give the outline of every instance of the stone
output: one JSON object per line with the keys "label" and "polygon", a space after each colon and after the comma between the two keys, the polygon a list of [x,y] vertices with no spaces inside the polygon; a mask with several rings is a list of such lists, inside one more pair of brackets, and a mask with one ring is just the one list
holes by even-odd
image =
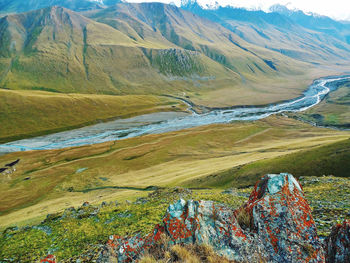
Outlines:
{"label": "stone", "polygon": [[324,262],[324,253],[322,244],[317,235],[315,223],[312,216],[311,211],[300,185],[294,177],[290,174],[283,173],[276,175],[266,175],[256,184],[255,188],[251,194],[247,204],[242,208],[251,216],[250,227],[259,237],[264,244],[264,251],[265,259],[269,262]]}
{"label": "stone", "polygon": [[108,240],[107,244],[100,254],[97,262],[115,262],[114,258],[117,259],[117,262],[132,262],[136,260],[139,256],[153,245],[160,240],[161,234],[164,233],[164,229],[160,225],[156,225],[152,233],[145,237],[144,238],[138,235],[131,237],[122,237],[115,235],[111,235]]}
{"label": "stone", "polygon": [[[254,250],[253,239],[246,234],[239,225],[232,210],[222,205],[209,201],[195,201],[191,200],[187,201],[181,199],[173,205],[170,205],[163,220],[165,231],[170,238],[173,244],[204,244],[212,246],[219,255],[224,256],[231,260],[249,260]],[[230,249],[235,246],[235,249]]]}
{"label": "stone", "polygon": [[82,205],[82,207],[86,207],[90,206],[89,202],[85,201]]}
{"label": "stone", "polygon": [[169,206],[163,218],[162,224],[155,227],[152,233],[145,237],[138,235],[130,237],[111,236],[100,257],[100,262],[111,262],[113,258],[121,262],[132,262],[138,259],[140,255],[155,246],[162,234],[167,236],[170,244],[200,244],[210,245],[218,254],[236,262],[291,262],[295,263],[310,262],[324,262],[325,258],[322,244],[318,238],[314,221],[311,214],[311,210],[304,196],[302,188],[296,179],[291,174],[279,174],[277,175],[266,175],[257,183],[246,204],[235,211],[223,205],[209,201],[179,200]]}
{"label": "stone", "polygon": [[350,220],[345,220],[342,224],[338,224],[333,227],[331,232],[329,236],[325,240],[326,263],[337,263],[350,262]]}
{"label": "stone", "polygon": [[40,263],[56,263],[56,258],[55,256],[50,254],[51,255],[49,255],[45,258],[41,260],[40,259]]}
{"label": "stone", "polygon": [[233,188],[230,188],[225,190],[221,193],[224,194],[225,194],[237,196],[238,194],[237,189]]}
{"label": "stone", "polygon": [[145,204],[149,202],[149,200],[143,197],[139,198],[137,198],[137,200],[133,203],[136,204]]}

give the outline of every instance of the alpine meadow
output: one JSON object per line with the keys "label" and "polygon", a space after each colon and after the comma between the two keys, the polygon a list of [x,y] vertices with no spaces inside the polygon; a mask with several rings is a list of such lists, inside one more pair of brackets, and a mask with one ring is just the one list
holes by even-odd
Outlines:
{"label": "alpine meadow", "polygon": [[[217,262],[330,263],[350,263],[350,21],[311,12],[299,1],[248,1],[224,1],[190,0],[154,2],[106,0],[0,0],[0,262],[36,262],[49,263],[68,262],[213,263]],[[342,14],[350,7],[346,1],[328,6]]]}

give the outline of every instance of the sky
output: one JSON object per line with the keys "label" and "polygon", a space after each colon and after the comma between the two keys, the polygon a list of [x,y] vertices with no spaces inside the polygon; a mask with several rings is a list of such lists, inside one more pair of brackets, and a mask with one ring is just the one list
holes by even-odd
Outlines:
{"label": "sky", "polygon": [[[260,9],[268,12],[269,7],[275,4],[281,4],[285,5],[290,9],[299,9],[305,12],[311,12],[319,14],[328,16],[338,20],[350,20],[350,0],[197,0],[197,2],[204,6],[207,4],[214,6],[217,1],[219,5],[224,6],[230,5],[236,7],[242,7],[252,9]],[[126,0],[129,2],[160,2],[169,3],[173,2],[177,5],[180,5],[181,0]]]}

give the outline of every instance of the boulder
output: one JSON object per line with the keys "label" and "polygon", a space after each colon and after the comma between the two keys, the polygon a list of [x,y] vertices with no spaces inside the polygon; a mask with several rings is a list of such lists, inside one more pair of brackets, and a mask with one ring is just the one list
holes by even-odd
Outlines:
{"label": "boulder", "polygon": [[102,251],[99,257],[97,262],[133,262],[138,259],[139,256],[154,245],[160,240],[162,232],[164,234],[164,228],[159,225],[156,225],[152,233],[145,237],[141,237],[140,235],[136,235],[132,237],[123,237],[115,235],[110,236],[106,246]]}
{"label": "boulder", "polygon": [[55,256],[50,254],[51,255],[49,255],[45,258],[40,260],[40,263],[56,263],[56,258]]}
{"label": "boulder", "polygon": [[118,259],[118,262],[133,262],[144,252],[151,248],[160,240],[162,234],[166,235],[172,244],[200,244],[210,245],[219,254],[237,262],[325,262],[324,254],[322,245],[317,235],[315,224],[312,217],[310,208],[304,196],[302,188],[295,178],[289,174],[279,174],[277,175],[266,175],[257,183],[246,204],[235,211],[223,205],[208,201],[180,200],[169,206],[164,217],[161,225],[156,226],[153,232],[146,237],[136,236],[127,238],[112,236],[108,242],[99,262],[110,262],[113,257]]}
{"label": "boulder", "polygon": [[326,238],[325,242],[326,260],[327,263],[337,263],[350,262],[350,220],[345,220],[342,224],[338,224],[332,228],[330,235]]}
{"label": "boulder", "polygon": [[316,227],[307,201],[304,196],[303,190],[297,180],[290,174],[282,174],[274,175],[266,175],[257,183],[247,203],[244,208],[251,218],[250,223],[250,227],[251,231],[255,232],[264,244],[264,250],[265,259],[269,262],[324,262],[324,253],[322,245],[317,235]]}
{"label": "boulder", "polygon": [[255,238],[245,233],[238,223],[233,210],[228,208],[223,205],[217,204],[211,201],[196,201],[190,200],[188,201],[181,200],[169,206],[163,219],[163,223],[166,234],[169,236],[172,244],[196,244],[200,245],[204,244],[212,246],[219,255],[224,256],[231,260],[242,261],[249,261],[254,253],[256,243]]}

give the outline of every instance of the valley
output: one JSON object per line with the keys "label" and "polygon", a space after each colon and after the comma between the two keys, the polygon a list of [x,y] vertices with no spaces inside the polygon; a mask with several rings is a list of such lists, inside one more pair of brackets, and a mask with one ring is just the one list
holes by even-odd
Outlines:
{"label": "valley", "polygon": [[[265,118],[271,115],[286,112],[297,112],[306,110],[320,103],[324,97],[328,95],[331,91],[336,91],[338,87],[349,82],[350,76],[338,76],[318,79],[304,91],[303,95],[296,99],[275,104],[271,104],[260,107],[253,106],[226,108],[205,108],[202,106],[198,106],[187,100],[179,98],[179,101],[188,104],[189,110],[192,114],[188,116],[182,116],[170,115],[168,117],[157,114],[144,115],[137,118],[126,119],[122,121],[109,122],[105,124],[99,124],[75,130],[53,134],[43,137],[37,137],[30,139],[16,141],[0,145],[0,153],[6,153],[16,151],[35,150],[56,149],[89,144],[94,144],[103,142],[129,138],[150,134],[156,134],[188,128],[219,123],[227,123],[235,121],[250,121]],[[203,109],[204,112],[200,114],[196,113],[196,109]]]}
{"label": "valley", "polygon": [[146,95],[131,95],[119,96],[88,94],[73,94],[55,93],[44,91],[32,91],[22,90],[18,91],[4,90],[0,90],[0,104],[1,110],[0,121],[2,124],[0,127],[0,142],[10,141],[73,129],[98,123],[150,113],[155,112],[178,111],[186,111],[187,107],[176,100],[160,96]]}
{"label": "valley", "polygon": [[[57,262],[111,262],[103,258],[107,246],[119,238],[136,236],[137,243],[161,221],[168,205],[180,199],[210,200],[236,210],[232,212],[238,228],[247,233],[258,216],[249,206],[243,207],[256,182],[266,174],[281,174],[258,182],[259,191],[253,194],[251,205],[263,201],[262,192],[274,198],[281,194],[282,212],[273,224],[286,217],[284,211],[303,212],[302,229],[306,224],[316,239],[293,242],[293,253],[304,253],[308,258],[315,254],[313,248],[331,232],[331,226],[349,218],[350,154],[350,23],[277,5],[266,11],[225,6],[204,6],[195,0],[175,4],[151,3],[131,3],[118,0],[2,0],[0,7],[0,262],[38,262],[51,254],[57,256]],[[184,256],[165,245],[169,251],[162,251],[164,258],[156,253],[142,255],[141,263],[186,261]],[[280,236],[282,241],[278,243],[276,237],[293,223],[299,224],[299,217],[286,224],[281,223],[275,236],[270,235],[273,245],[289,241],[290,236]],[[219,256],[207,246],[205,262],[218,262]],[[266,193],[273,184],[286,186],[290,179],[292,183],[277,193]],[[205,253],[195,245],[187,252],[180,245],[182,253]],[[273,207],[264,214],[273,219],[279,210]],[[211,213],[207,220],[227,220]],[[288,200],[297,200],[295,209]],[[202,262],[203,256],[189,262]],[[166,213],[177,208],[173,204]],[[174,257],[167,261],[165,254]]]}
{"label": "valley", "polygon": [[[28,222],[41,219],[46,214],[79,204],[83,201],[96,202],[111,200],[124,200],[130,198],[149,186],[166,187],[184,185],[199,185],[195,180],[250,164],[253,177],[246,176],[238,185],[248,185],[263,173],[257,172],[254,164],[261,160],[273,163],[276,157],[283,156],[294,158],[292,153],[301,153],[321,147],[333,147],[344,154],[335,155],[329,165],[320,170],[319,173],[328,173],[330,169],[338,176],[348,176],[348,151],[349,133],[345,131],[338,131],[313,127],[307,124],[280,116],[274,116],[259,121],[205,126],[174,132],[150,135],[93,145],[55,150],[19,152],[0,156],[0,163],[4,164],[12,160],[21,159],[16,172],[9,178],[2,174],[0,190],[1,196],[0,206],[1,210],[0,225],[5,226],[13,223]],[[286,166],[279,168],[284,171],[303,169],[303,165],[294,164],[290,167]],[[317,150],[311,153],[311,159],[318,154]],[[127,187],[130,189],[115,189],[114,187]],[[317,160],[323,163],[323,157],[315,160],[317,166]],[[323,156],[330,157],[326,149]],[[335,173],[338,166],[343,168]],[[333,144],[342,141],[339,145]]]}

